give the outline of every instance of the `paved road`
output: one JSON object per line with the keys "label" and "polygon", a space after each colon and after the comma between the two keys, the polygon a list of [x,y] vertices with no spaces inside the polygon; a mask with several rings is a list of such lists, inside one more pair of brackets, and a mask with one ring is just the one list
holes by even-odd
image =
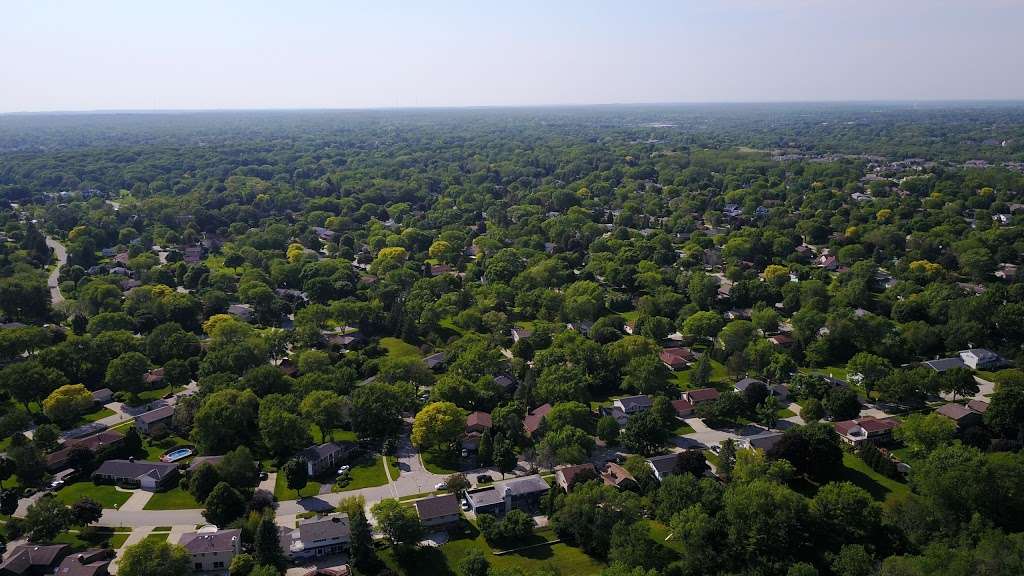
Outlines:
{"label": "paved road", "polygon": [[63,303],[65,299],[61,293],[59,287],[59,276],[60,268],[67,263],[67,254],[64,245],[49,235],[46,235],[45,240],[47,245],[52,249],[57,261],[56,265],[50,273],[48,279],[48,285],[51,295],[51,306],[55,307]]}

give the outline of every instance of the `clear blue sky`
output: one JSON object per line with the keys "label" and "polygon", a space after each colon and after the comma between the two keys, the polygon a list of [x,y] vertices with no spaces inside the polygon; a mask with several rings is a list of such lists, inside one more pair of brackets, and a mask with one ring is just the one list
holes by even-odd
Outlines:
{"label": "clear blue sky", "polygon": [[231,108],[317,108],[744,101],[1024,99],[1024,0],[526,0],[492,1],[292,0],[126,1],[104,0],[1,0],[0,5],[0,112],[53,110]]}

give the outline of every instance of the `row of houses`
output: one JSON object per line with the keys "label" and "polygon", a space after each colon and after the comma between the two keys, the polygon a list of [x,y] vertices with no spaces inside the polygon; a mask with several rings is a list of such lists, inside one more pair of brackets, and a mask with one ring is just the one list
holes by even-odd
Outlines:
{"label": "row of houses", "polygon": [[112,549],[90,549],[74,554],[71,547],[63,544],[47,545],[24,544],[14,548],[0,564],[0,576],[32,576],[42,574],[52,574],[56,576],[109,576],[111,560],[115,557]]}

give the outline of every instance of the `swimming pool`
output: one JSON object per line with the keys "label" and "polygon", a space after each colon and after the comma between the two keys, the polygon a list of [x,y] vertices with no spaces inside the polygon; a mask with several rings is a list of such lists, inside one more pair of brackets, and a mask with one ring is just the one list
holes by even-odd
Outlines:
{"label": "swimming pool", "polygon": [[165,454],[161,457],[161,461],[170,463],[178,461],[193,455],[193,449],[188,447],[179,447],[181,448],[176,448]]}

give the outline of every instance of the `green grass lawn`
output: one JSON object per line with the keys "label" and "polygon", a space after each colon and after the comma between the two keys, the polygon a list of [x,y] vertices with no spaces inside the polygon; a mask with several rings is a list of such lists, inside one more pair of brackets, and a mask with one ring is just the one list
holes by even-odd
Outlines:
{"label": "green grass lawn", "polygon": [[349,483],[342,487],[334,486],[331,491],[338,492],[342,492],[383,485],[387,483],[387,476],[385,472],[382,457],[378,455],[365,457],[353,464],[349,474],[351,479]]}
{"label": "green grass lawn", "polygon": [[[453,535],[452,540],[439,548],[424,547],[407,556],[398,559],[390,548],[379,555],[388,567],[400,575],[433,576],[451,576],[457,573],[457,565],[469,550],[482,551],[490,565],[496,569],[519,569],[527,573],[548,567],[561,576],[587,576],[600,573],[605,564],[588,556],[579,549],[563,544],[545,545],[532,548],[521,552],[496,556],[475,528],[470,527],[469,533],[462,535]],[[543,535],[550,536],[550,532]]]}
{"label": "green grass lawn", "polygon": [[167,491],[154,493],[144,507],[145,510],[171,510],[194,509],[203,508],[202,504],[196,501],[192,495],[179,486]]}
{"label": "green grass lawn", "polygon": [[457,455],[430,451],[422,453],[422,458],[424,465],[430,473],[445,475],[449,475],[461,471],[459,459]]}
{"label": "green grass lawn", "polygon": [[108,509],[118,508],[131,497],[130,493],[117,490],[113,485],[97,485],[89,481],[85,481],[67,485],[56,493],[57,499],[66,505],[70,505],[84,497],[88,497],[101,504],[103,508]]}
{"label": "green grass lawn", "polygon": [[662,523],[654,520],[646,520],[649,527],[649,531],[651,539],[660,544],[676,552],[682,552],[684,543],[676,539],[668,538],[671,531],[669,527]]}
{"label": "green grass lawn", "polygon": [[872,469],[856,455],[844,451],[843,460],[844,468],[842,472],[842,480],[848,481],[868,491],[876,500],[883,501],[891,496],[904,494],[910,491],[906,484],[884,476]]}
{"label": "green grass lawn", "polygon": [[167,451],[180,446],[191,446],[190,440],[177,436],[172,435],[158,440],[152,440],[144,439],[143,444],[143,449],[145,452],[145,459],[152,461],[159,461],[160,457]]}
{"label": "green grass lawn", "polygon": [[80,530],[63,532],[54,539],[54,543],[66,544],[76,551],[80,551],[90,548],[107,548],[118,549],[122,546],[131,533],[130,529],[115,529],[107,527],[88,527]]}
{"label": "green grass lawn", "polygon": [[342,442],[347,441],[354,442],[358,439],[354,431],[337,429],[327,436],[326,441],[322,432],[317,425],[311,423],[309,430],[314,443],[319,444],[328,441]]}
{"label": "green grass lawn", "polygon": [[100,409],[82,416],[73,428],[81,425],[94,422],[115,415],[115,412],[105,407],[101,407]]}
{"label": "green grass lawn", "polygon": [[168,385],[163,387],[155,389],[147,390],[138,394],[139,403],[142,404],[160,399],[169,394],[177,391],[170,385]]}
{"label": "green grass lawn", "polygon": [[401,474],[401,469],[399,468],[397,456],[390,455],[386,457],[392,479],[395,480],[399,478]]}
{"label": "green grass lawn", "polygon": [[421,356],[419,349],[411,344],[407,343],[400,339],[392,337],[385,337],[380,340],[380,346],[386,349],[389,357],[405,357],[409,356],[417,358]]}
{"label": "green grass lawn", "polygon": [[[279,501],[290,500],[297,500],[300,494],[296,491],[287,487],[287,481],[284,474],[278,473],[275,480],[274,495]],[[319,493],[320,487],[320,483],[315,481],[311,481],[300,491],[303,497],[315,496]]]}
{"label": "green grass lawn", "polygon": [[687,424],[680,422],[679,426],[673,430],[673,434],[677,436],[682,436],[688,434],[694,433],[695,431],[692,427]]}
{"label": "green grass lawn", "polygon": [[787,408],[780,408],[776,414],[778,418],[782,419],[792,417],[797,414]]}
{"label": "green grass lawn", "polygon": [[[710,378],[710,383],[713,387],[724,390],[732,386],[729,380],[728,372],[724,365],[712,359],[710,362],[712,368]],[[681,390],[687,390],[695,387],[690,382],[690,378],[694,371],[692,367],[680,371],[674,372],[674,381]]]}
{"label": "green grass lawn", "polygon": [[150,533],[142,539],[145,541],[164,542],[168,540],[169,533]]}

